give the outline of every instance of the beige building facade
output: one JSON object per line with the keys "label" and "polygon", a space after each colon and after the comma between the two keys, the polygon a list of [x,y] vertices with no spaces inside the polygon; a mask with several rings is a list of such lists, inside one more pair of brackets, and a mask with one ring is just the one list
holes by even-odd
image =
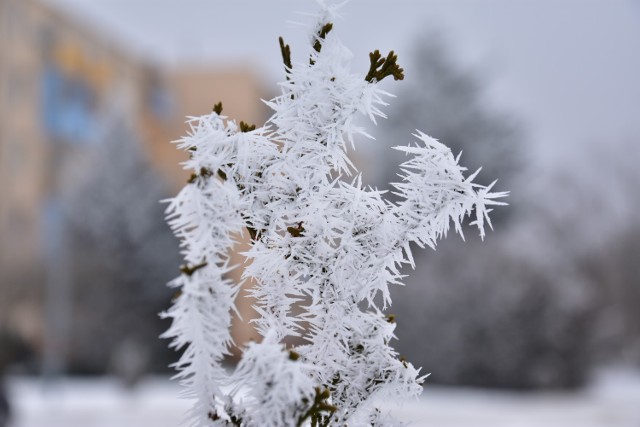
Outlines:
{"label": "beige building facade", "polygon": [[[148,64],[126,52],[107,38],[59,11],[36,0],[0,0],[0,329],[16,325],[21,335],[37,342],[42,335],[42,306],[37,302],[44,280],[43,265],[49,239],[50,216],[55,215],[56,196],[79,177],[70,172],[70,163],[82,162],[83,154],[100,142],[102,128],[112,116],[125,117],[136,131],[151,161],[169,181],[176,192],[184,183],[188,174],[178,163],[185,158],[170,141],[178,139],[186,132],[185,117],[208,113],[216,102],[224,102],[225,115],[261,125],[269,113],[259,99],[266,97],[256,77],[246,69],[189,68],[168,70]],[[27,283],[35,284],[36,289],[28,290],[22,286]]]}

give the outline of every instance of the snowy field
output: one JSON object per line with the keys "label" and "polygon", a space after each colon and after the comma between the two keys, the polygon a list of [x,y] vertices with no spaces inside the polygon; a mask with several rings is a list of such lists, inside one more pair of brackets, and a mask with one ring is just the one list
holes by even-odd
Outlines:
{"label": "snowy field", "polygon": [[[420,401],[408,402],[402,407],[388,408],[413,426],[451,427],[640,427],[640,373],[628,371],[608,371],[597,378],[593,385],[578,393],[516,393],[428,386]],[[176,397],[178,388],[164,379],[155,378],[144,380],[134,391],[127,391],[114,379],[69,379],[46,385],[34,379],[14,378],[8,381],[8,391],[14,407],[14,422],[10,427],[177,427],[190,403]]]}

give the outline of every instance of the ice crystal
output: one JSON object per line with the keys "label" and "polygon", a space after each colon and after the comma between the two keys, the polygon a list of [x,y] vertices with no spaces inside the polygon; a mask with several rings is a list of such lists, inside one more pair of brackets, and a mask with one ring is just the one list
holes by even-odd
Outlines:
{"label": "ice crystal", "polygon": [[[491,206],[503,204],[495,200],[506,195],[474,183],[475,173],[465,178],[465,169],[446,146],[418,130],[413,144],[396,148],[411,156],[401,166],[401,182],[394,184],[401,201],[394,204],[384,198],[384,193],[365,187],[346,152],[356,135],[370,136],[354,122],[359,114],[374,121],[382,114],[386,93],[377,86],[381,77],[404,77],[394,55],[371,54],[372,63],[368,75],[350,72],[350,53],[331,32],[332,9],[326,7],[311,32],[312,47],[307,62],[292,62],[290,47],[280,40],[286,72],[280,95],[266,103],[275,112],[265,126],[258,128],[226,118],[219,103],[211,114],[190,119],[190,132],[177,145],[191,154],[184,166],[193,173],[186,187],[168,204],[167,215],[169,224],[181,242],[185,262],[181,275],[170,284],[180,290],[172,308],[164,314],[174,322],[164,336],[172,338],[172,347],[185,350],[175,366],[188,396],[196,399],[191,415],[192,425],[263,426],[363,426],[396,425],[375,407],[381,397],[404,399],[419,396],[424,376],[394,351],[389,342],[394,339],[395,319],[384,312],[391,303],[388,286],[401,283],[400,265],[413,262],[410,243],[434,248],[451,226],[461,235],[463,219],[470,214],[482,237]],[[237,369],[227,373],[221,363],[232,347],[230,324],[238,287],[224,276],[230,271],[229,252],[244,228],[251,239],[242,280],[252,280],[258,318],[255,325],[264,340],[247,345]],[[285,338],[300,336],[305,343],[287,349]]]}

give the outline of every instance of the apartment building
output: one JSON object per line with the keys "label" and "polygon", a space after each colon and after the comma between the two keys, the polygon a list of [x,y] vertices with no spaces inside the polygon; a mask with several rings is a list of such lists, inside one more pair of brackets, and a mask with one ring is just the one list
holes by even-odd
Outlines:
{"label": "apartment building", "polygon": [[[56,254],[57,220],[60,209],[58,196],[77,179],[72,165],[81,163],[88,150],[104,142],[104,129],[114,118],[125,119],[136,132],[149,158],[176,190],[182,186],[188,174],[179,167],[182,156],[171,142],[185,133],[184,116],[208,113],[216,102],[223,101],[227,115],[246,121],[261,124],[268,114],[259,99],[266,97],[259,82],[249,70],[240,68],[166,68],[145,62],[114,42],[109,36],[38,0],[0,0],[0,295],[0,322],[20,324],[21,334],[36,342],[42,337],[43,307],[32,294],[23,305],[17,295],[26,293],[20,282],[38,283],[44,288],[47,254]],[[35,289],[41,300],[44,291]]]}

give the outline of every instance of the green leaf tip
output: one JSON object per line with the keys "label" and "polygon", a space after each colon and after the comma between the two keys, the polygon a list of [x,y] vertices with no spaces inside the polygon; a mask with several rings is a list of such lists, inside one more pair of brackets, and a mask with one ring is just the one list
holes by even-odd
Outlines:
{"label": "green leaf tip", "polygon": [[404,71],[397,63],[397,56],[394,51],[390,51],[386,58],[383,58],[379,50],[369,53],[370,63],[370,67],[368,73],[365,78],[365,80],[372,83],[381,81],[388,76],[393,76],[395,81],[404,79]]}
{"label": "green leaf tip", "polygon": [[256,129],[256,125],[248,125],[250,124],[243,122],[245,121],[241,121],[239,125],[241,133],[242,132],[250,132]]}

